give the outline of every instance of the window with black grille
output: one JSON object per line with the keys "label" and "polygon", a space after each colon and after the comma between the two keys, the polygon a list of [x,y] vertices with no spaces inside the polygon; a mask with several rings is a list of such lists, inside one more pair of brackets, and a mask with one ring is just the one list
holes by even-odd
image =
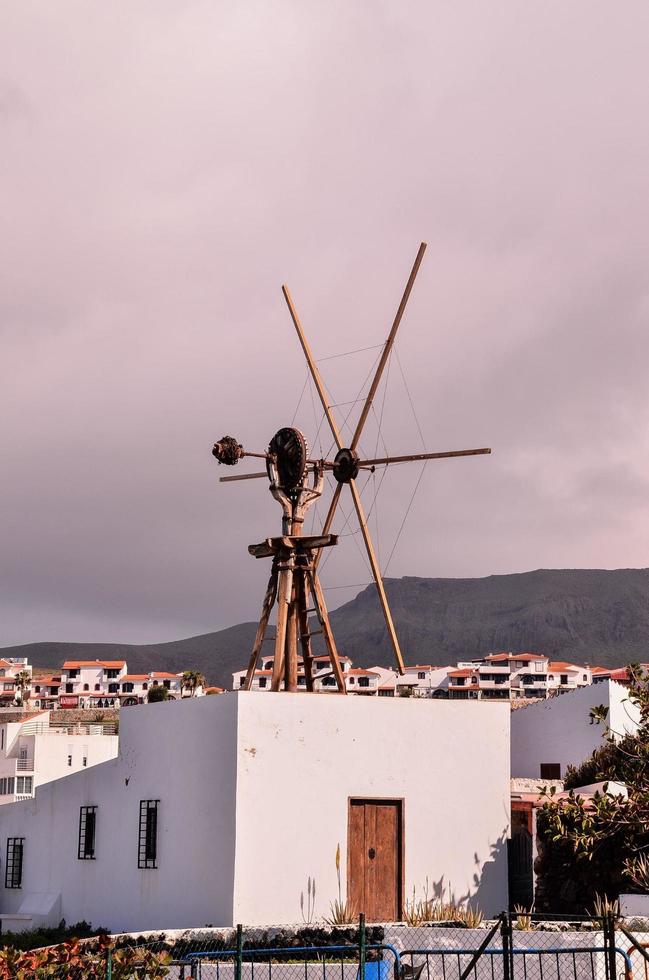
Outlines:
{"label": "window with black grille", "polygon": [[159,800],[141,800],[140,805],[139,830],[138,868],[157,868],[157,832]]}
{"label": "window with black grille", "polygon": [[79,825],[78,858],[81,860],[95,860],[95,855],[96,821],[97,806],[80,806],[80,813]]}
{"label": "window with black grille", "polygon": [[5,888],[20,888],[22,884],[23,852],[24,838],[7,838],[7,845],[5,875]]}

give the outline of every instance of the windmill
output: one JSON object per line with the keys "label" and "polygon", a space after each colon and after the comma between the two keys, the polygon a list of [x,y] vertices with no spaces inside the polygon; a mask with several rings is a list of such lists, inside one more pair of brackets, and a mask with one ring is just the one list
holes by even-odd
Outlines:
{"label": "windmill", "polygon": [[[301,650],[307,691],[313,691],[313,667],[312,636],[322,635],[338,690],[345,694],[345,681],[318,574],[318,566],[323,550],[337,544],[337,535],[330,533],[344,486],[349,488],[377,590],[382,611],[399,673],[404,673],[404,662],[356,480],[359,472],[390,464],[488,454],[492,451],[486,448],[361,459],[358,452],[359,442],[387,363],[426,248],[422,242],[418,252],[349,445],[345,445],[332,411],[331,403],[287,286],[281,288],[337,449],[334,460],[311,458],[303,432],[292,426],[279,429],[272,438],[265,453],[247,451],[234,437],[224,436],[211,450],[219,463],[232,466],[245,457],[262,458],[266,464],[266,471],[221,477],[221,482],[265,478],[269,480],[270,492],[282,507],[282,535],[248,547],[254,558],[272,558],[271,572],[243,688],[250,690],[275,601],[278,606],[271,690],[297,691],[298,687],[298,646]],[[321,535],[302,535],[306,512],[323,493],[326,471],[332,472],[336,484]],[[311,631],[309,614],[315,614],[319,628]]]}

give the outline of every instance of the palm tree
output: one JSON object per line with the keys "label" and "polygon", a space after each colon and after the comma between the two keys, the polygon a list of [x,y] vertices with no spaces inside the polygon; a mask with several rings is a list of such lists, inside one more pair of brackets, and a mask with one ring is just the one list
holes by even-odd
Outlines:
{"label": "palm tree", "polygon": [[190,697],[194,697],[197,687],[204,687],[206,683],[204,675],[200,672],[194,669],[190,669],[183,672],[181,683],[182,689],[187,689],[190,693]]}
{"label": "palm tree", "polygon": [[31,687],[32,676],[27,670],[22,670],[14,676],[14,681],[16,692],[16,696],[15,700],[21,704],[23,703],[25,690],[29,691]]}

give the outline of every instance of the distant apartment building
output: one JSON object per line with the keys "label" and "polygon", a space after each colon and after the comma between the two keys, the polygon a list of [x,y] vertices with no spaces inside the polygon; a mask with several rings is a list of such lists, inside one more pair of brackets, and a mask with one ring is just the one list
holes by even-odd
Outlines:
{"label": "distant apartment building", "polygon": [[539,653],[494,653],[472,661],[458,664],[457,668],[448,672],[448,694],[451,699],[512,700],[520,698],[533,699],[545,699],[553,692],[571,690],[593,684],[592,669],[561,661],[553,661]]}
{"label": "distant apartment building", "polygon": [[106,707],[119,705],[122,679],[127,674],[127,665],[125,660],[99,660],[91,661],[71,660],[64,662],[61,671],[61,682],[59,692],[59,707],[64,708],[89,707]]}
{"label": "distant apartment building", "polygon": [[115,722],[88,725],[78,724],[54,727],[50,724],[50,711],[42,711],[17,720],[0,722],[0,805],[32,797],[36,786],[115,758],[118,750],[118,739]]}
{"label": "distant apartment building", "polygon": [[[523,653],[499,652],[452,666],[439,667],[429,664],[406,666],[403,675],[392,668],[373,666],[368,669],[355,667],[347,656],[340,657],[347,692],[384,697],[403,697],[490,700],[545,699],[555,693],[590,686],[597,678],[606,679],[621,672],[579,665],[564,661],[555,661],[544,655],[528,652]],[[337,690],[329,659],[325,654],[313,658],[314,691]],[[253,677],[252,690],[270,691],[274,659],[273,655],[263,658]],[[246,670],[233,672],[233,690],[241,690],[245,684]],[[306,679],[301,658],[298,663],[298,689],[306,690]]]}
{"label": "distant apartment building", "polygon": [[183,673],[156,671],[138,674],[128,672],[128,666],[125,660],[96,660],[92,661],[70,660],[63,663],[60,675],[48,677],[33,677],[30,692],[30,705],[40,709],[69,708],[107,708],[133,705],[145,702],[151,689],[159,685],[167,689],[169,699],[175,699],[190,696],[200,696],[205,693],[200,685],[192,691],[182,686]]}
{"label": "distant apartment building", "polygon": [[[378,695],[381,678],[377,669],[353,668],[351,659],[345,656],[339,656],[347,693],[362,695]],[[337,686],[328,655],[313,656],[313,665],[314,691],[324,693],[337,691]],[[271,691],[274,656],[268,656],[262,659],[260,668],[254,672],[251,690]],[[297,678],[298,690],[306,690],[306,677],[303,660],[299,657]],[[244,687],[247,670],[233,672],[233,690],[239,690]],[[284,689],[283,679],[280,688]]]}
{"label": "distant apartment building", "polygon": [[32,669],[28,662],[27,658],[18,658],[8,657],[0,659],[0,705],[12,704],[22,699],[29,688],[23,688],[20,683],[21,677],[32,674]]}
{"label": "distant apartment building", "polygon": [[385,697],[419,697],[430,698],[447,697],[448,674],[453,668],[449,666],[443,667],[438,667],[431,665],[405,666],[404,674],[399,674],[394,668],[374,667],[370,668],[373,672],[378,673],[380,678],[378,695]]}

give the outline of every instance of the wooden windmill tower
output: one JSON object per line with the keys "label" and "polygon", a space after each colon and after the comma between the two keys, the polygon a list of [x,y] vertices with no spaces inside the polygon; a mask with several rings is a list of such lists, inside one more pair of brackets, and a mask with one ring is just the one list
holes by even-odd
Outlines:
{"label": "wooden windmill tower", "polygon": [[[301,649],[307,691],[313,691],[313,658],[311,637],[322,634],[339,693],[345,693],[345,682],[317,571],[323,549],[337,544],[337,537],[331,530],[343,487],[349,486],[399,673],[404,673],[404,663],[356,481],[359,471],[395,463],[488,454],[489,448],[415,454],[369,459],[360,459],[357,448],[392,349],[401,320],[426,248],[423,242],[420,247],[349,446],[345,446],[323,382],[287,287],[282,290],[325,414],[338,450],[333,460],[311,458],[305,438],[299,429],[287,426],[275,433],[265,453],[248,452],[232,437],[226,436],[214,445],[213,454],[220,463],[234,465],[247,456],[265,459],[267,471],[222,477],[221,482],[260,478],[268,478],[271,493],[283,508],[282,535],[250,546],[248,550],[255,558],[272,558],[272,568],[243,688],[250,690],[274,603],[278,604],[274,659],[271,690],[296,691],[298,687],[298,650]],[[302,532],[306,511],[323,493],[325,471],[331,471],[337,482],[321,535],[304,536]],[[315,613],[320,629],[310,630],[309,616]]]}

